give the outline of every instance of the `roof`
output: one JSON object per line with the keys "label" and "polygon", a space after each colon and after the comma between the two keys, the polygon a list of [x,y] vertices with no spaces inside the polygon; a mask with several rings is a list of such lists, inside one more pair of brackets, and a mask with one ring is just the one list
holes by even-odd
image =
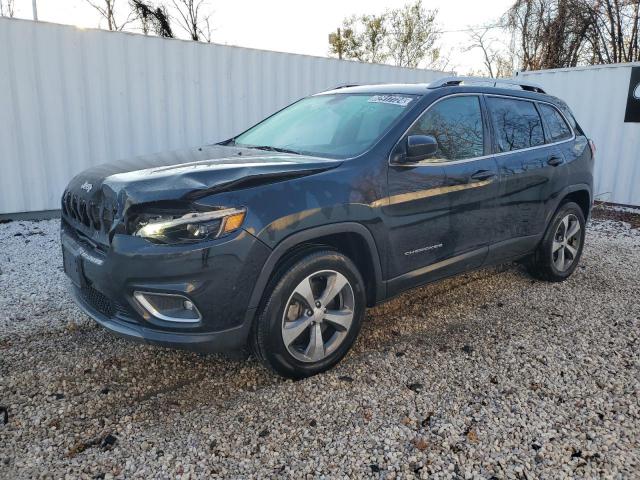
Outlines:
{"label": "roof", "polygon": [[319,93],[320,94],[343,93],[368,93],[391,94],[401,94],[424,95],[428,92],[428,84],[424,83],[417,83],[415,84],[384,84],[358,85],[338,86],[330,90]]}
{"label": "roof", "polygon": [[516,79],[497,79],[478,77],[444,77],[431,83],[401,84],[343,85],[334,88],[319,94],[346,93],[402,94],[419,95],[425,95],[438,90],[442,88],[481,93],[496,92],[511,94],[522,93],[546,94],[542,87],[536,84]]}

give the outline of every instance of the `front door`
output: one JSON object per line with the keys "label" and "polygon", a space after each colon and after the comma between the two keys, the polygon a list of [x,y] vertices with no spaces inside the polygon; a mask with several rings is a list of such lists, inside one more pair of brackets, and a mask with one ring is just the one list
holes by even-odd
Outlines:
{"label": "front door", "polygon": [[[389,199],[383,210],[388,226],[390,250],[388,261],[389,282],[388,287],[390,296],[405,289],[481,265],[493,237],[498,179],[496,160],[489,155],[490,144],[480,96],[473,94],[446,96],[430,105],[399,142],[392,156],[388,173]],[[409,135],[431,135],[437,140],[438,150],[433,156],[414,163],[402,161]]]}

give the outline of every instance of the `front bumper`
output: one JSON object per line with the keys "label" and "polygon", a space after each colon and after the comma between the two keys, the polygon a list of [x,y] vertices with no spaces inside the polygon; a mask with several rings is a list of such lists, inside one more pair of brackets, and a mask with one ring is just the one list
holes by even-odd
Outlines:
{"label": "front bumper", "polygon": [[72,284],[71,291],[78,306],[88,315],[99,324],[114,334],[137,342],[162,346],[172,348],[179,348],[204,353],[229,351],[241,349],[246,343],[255,310],[247,311],[247,318],[241,325],[222,331],[199,333],[191,333],[156,330],[141,325],[133,324],[117,317],[110,318],[97,310],[90,303],[86,301],[80,289]]}
{"label": "front bumper", "polygon": [[[61,240],[65,262],[65,269],[72,280],[72,293],[77,304],[98,323],[114,333],[136,341],[203,352],[236,350],[245,345],[256,309],[247,309],[252,288],[271,250],[246,231],[239,231],[227,237],[205,243],[179,246],[155,245],[141,238],[124,235],[115,235],[109,249],[96,248],[64,222],[61,231]],[[202,314],[201,320],[194,323],[177,323],[155,318],[133,296],[134,291],[180,294],[191,300]],[[76,266],[76,272],[72,274],[70,265]]]}

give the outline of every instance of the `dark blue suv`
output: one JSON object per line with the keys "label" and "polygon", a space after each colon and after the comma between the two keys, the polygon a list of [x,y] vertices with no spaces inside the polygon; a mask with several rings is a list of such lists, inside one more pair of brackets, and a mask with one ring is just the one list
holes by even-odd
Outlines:
{"label": "dark blue suv", "polygon": [[250,348],[263,363],[283,375],[298,379],[330,368],[347,353],[358,333],[367,308],[411,288],[470,270],[514,260],[525,261],[534,276],[551,281],[563,281],[576,269],[584,243],[585,225],[592,202],[594,148],[564,102],[547,94],[538,86],[507,81],[448,78],[431,84],[351,86],[324,92],[298,101],[230,140],[190,150],[147,156],[92,168],[72,179],[62,198],[62,239],[64,266],[79,306],[100,324],[118,334],[145,342],[200,351],[217,351]]}

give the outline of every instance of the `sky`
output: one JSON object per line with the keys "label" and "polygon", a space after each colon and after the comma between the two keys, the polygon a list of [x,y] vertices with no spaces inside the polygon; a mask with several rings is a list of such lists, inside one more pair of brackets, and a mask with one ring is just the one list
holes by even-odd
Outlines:
{"label": "sky", "polygon": [[[319,56],[328,56],[328,34],[339,26],[344,18],[356,14],[378,14],[389,8],[401,7],[410,0],[327,0],[314,2],[302,0],[205,0],[212,13],[212,41],[216,43]],[[424,7],[438,10],[439,23],[442,30],[441,47],[451,60],[447,69],[462,74],[483,69],[481,50],[466,51],[469,41],[467,29],[474,26],[493,24],[508,8],[514,0],[423,0]],[[75,25],[86,28],[106,26],[86,0],[37,0],[38,17],[43,21]],[[16,17],[32,18],[31,0],[15,0]],[[117,6],[128,12],[127,0],[118,0]]]}

